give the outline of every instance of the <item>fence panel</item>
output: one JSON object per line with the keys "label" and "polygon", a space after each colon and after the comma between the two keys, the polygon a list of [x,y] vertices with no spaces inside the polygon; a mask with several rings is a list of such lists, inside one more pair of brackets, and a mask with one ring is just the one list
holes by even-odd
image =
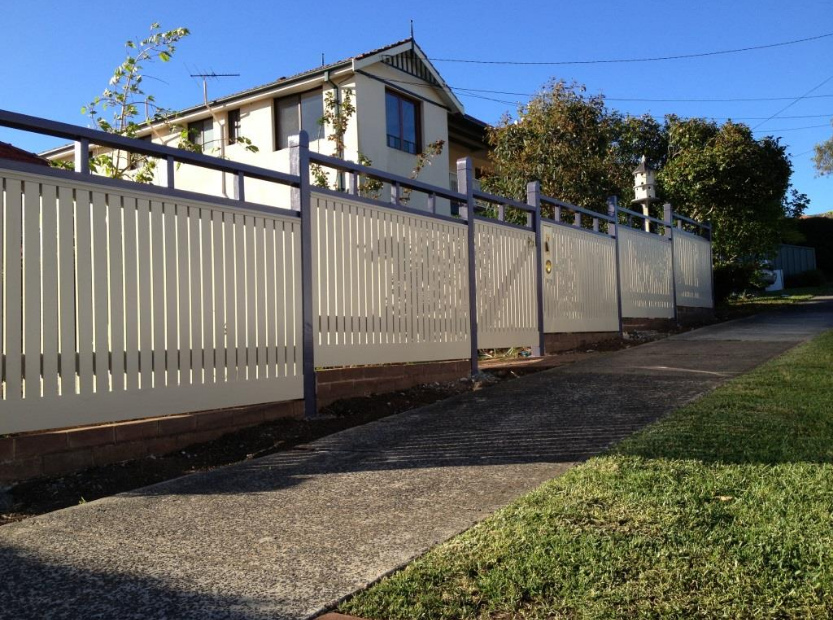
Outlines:
{"label": "fence panel", "polygon": [[796,275],[817,268],[816,255],[816,250],[812,247],[799,246],[786,244],[781,244],[778,249],[774,262],[774,268],[783,270],[784,277]]}
{"label": "fence panel", "polygon": [[313,290],[313,319],[316,325],[315,362],[317,366],[333,366],[423,361],[467,358],[469,354],[467,235],[465,225],[351,199],[316,193],[312,196],[313,219],[313,273],[317,275]]}
{"label": "fence panel", "polygon": [[537,346],[539,341],[537,314],[536,259],[535,232],[477,219],[475,223],[475,259],[476,269],[478,344],[480,348],[505,348],[517,346]]}
{"label": "fence panel", "polygon": [[619,225],[616,230],[619,235],[619,252],[623,317],[644,318],[673,318],[674,312],[672,286],[672,246],[667,238]]}
{"label": "fence panel", "polygon": [[677,229],[674,233],[674,264],[676,283],[676,302],[678,306],[713,308],[711,242],[705,238]]}
{"label": "fence panel", "polygon": [[[297,335],[301,299],[299,265],[294,252],[300,242],[300,219],[169,197],[67,179],[0,169],[2,187],[0,249],[3,279],[0,321],[3,370],[0,433],[11,433],[301,398],[301,353]],[[282,288],[269,304],[265,304],[264,276],[274,281],[274,273],[283,273]],[[223,304],[237,295],[239,304]],[[238,298],[249,288],[247,300]]]}
{"label": "fence panel", "polygon": [[[615,240],[610,237],[575,227],[544,223],[543,227],[544,285],[544,324],[546,333],[597,332],[619,331],[619,323],[617,298]],[[551,271],[547,273],[547,260],[551,261]]]}

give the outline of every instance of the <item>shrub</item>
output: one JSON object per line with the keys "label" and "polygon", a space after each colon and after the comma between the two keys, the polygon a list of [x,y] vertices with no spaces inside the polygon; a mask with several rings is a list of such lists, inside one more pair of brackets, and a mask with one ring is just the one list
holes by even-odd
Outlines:
{"label": "shrub", "polygon": [[751,262],[747,263],[732,263],[714,267],[714,289],[716,301],[721,302],[725,300],[733,293],[739,293],[754,286],[754,282],[758,271],[758,266],[754,263]]}
{"label": "shrub", "polygon": [[826,282],[825,274],[819,269],[814,269],[785,277],[785,288],[792,288],[815,287],[824,285]]}

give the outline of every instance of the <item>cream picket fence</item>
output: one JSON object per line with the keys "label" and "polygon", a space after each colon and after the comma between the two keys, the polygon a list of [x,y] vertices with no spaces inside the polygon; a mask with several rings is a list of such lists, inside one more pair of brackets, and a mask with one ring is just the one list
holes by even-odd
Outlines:
{"label": "cream picket fence", "polygon": [[97,184],[1,170],[2,202],[0,244],[3,272],[2,317],[3,368],[1,434],[299,398],[302,394],[300,329],[299,218],[199,201],[172,199],[153,193],[109,189]]}
{"label": "cream picket fence", "polygon": [[313,319],[316,323],[315,360],[319,367],[468,358],[470,343],[466,225],[347,198],[313,192],[313,258],[314,266]]}
{"label": "cream picket fence", "polygon": [[[543,228],[543,278],[545,329],[547,333],[594,332],[614,332],[619,330],[616,272],[616,242],[614,238],[597,232],[573,226],[544,223]],[[547,260],[551,266],[547,270]]]}
{"label": "cream picket fence", "polygon": [[619,225],[616,230],[619,237],[619,253],[622,307],[623,317],[648,318],[673,318],[675,313],[672,277],[672,244],[668,238]]}
{"label": "cream picket fence", "polygon": [[712,261],[711,244],[709,240],[691,233],[676,229],[674,233],[674,267],[676,282],[676,302],[678,306],[709,308],[713,307],[712,272]]}
{"label": "cream picket fence", "polygon": [[537,316],[537,277],[535,232],[500,223],[487,221],[478,218],[475,222],[475,278],[477,294],[477,318],[478,344],[480,348],[533,347],[538,345],[539,331]]}

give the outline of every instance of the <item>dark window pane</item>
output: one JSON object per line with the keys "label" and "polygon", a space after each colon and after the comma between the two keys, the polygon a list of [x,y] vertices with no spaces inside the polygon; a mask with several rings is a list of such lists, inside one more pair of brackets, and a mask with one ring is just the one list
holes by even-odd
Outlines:
{"label": "dark window pane", "polygon": [[[387,134],[389,137],[389,146],[390,144],[390,136],[397,139],[401,136],[400,113],[399,105],[400,99],[388,91],[386,94],[386,118]],[[397,145],[392,148],[399,148]]]}
{"label": "dark window pane", "polygon": [[416,143],[417,128],[416,123],[416,106],[414,102],[403,99],[401,103],[402,107],[402,117],[403,121],[402,136],[404,141],[415,145]]}
{"label": "dark window pane", "polygon": [[324,128],[319,122],[323,115],[323,91],[315,91],[301,96],[301,123],[302,129],[308,132],[310,140],[314,140],[323,138]]}
{"label": "dark window pane", "polygon": [[276,145],[277,149],[287,148],[289,145],[289,136],[299,133],[300,129],[299,106],[299,100],[298,96],[290,96],[275,100],[276,110],[276,118],[277,128]]}
{"label": "dark window pane", "polygon": [[217,146],[214,142],[214,136],[213,119],[207,119],[203,121],[202,140],[201,144],[204,152],[208,152]]}
{"label": "dark window pane", "polygon": [[227,135],[229,144],[235,144],[240,134],[240,109],[235,110],[228,111],[227,122]]}
{"label": "dark window pane", "polygon": [[418,152],[419,135],[418,103],[391,92],[386,92],[386,116],[387,142],[388,146],[414,154]]}
{"label": "dark window pane", "polygon": [[216,145],[212,144],[214,138],[213,129],[213,123],[212,119],[208,119],[194,122],[188,123],[188,136],[191,142],[200,147],[205,153]]}

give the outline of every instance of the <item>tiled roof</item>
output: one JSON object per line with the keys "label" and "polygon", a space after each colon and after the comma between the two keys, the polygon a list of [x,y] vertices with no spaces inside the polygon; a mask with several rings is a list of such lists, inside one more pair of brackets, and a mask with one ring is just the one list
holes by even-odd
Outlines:
{"label": "tiled roof", "polygon": [[4,159],[47,166],[49,165],[48,161],[41,157],[33,153],[24,150],[4,142],[0,142],[0,159]]}

